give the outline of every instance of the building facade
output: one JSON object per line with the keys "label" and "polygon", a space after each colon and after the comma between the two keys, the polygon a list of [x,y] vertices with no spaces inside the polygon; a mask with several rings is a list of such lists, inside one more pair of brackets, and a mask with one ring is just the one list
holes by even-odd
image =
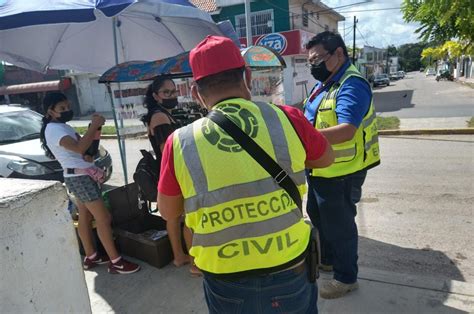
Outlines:
{"label": "building facade", "polygon": [[[309,39],[317,34],[326,30],[337,32],[339,22],[344,20],[344,17],[320,1],[296,0],[257,0],[250,3],[251,18],[252,44],[269,46],[281,54],[287,66],[283,71],[284,96],[286,104],[293,105],[300,103],[307,95],[316,82],[306,66],[307,60],[307,53],[305,46]],[[190,0],[196,6],[210,13],[216,22],[228,20],[232,23],[239,37],[242,47],[247,46],[246,31],[245,8],[243,0]]]}
{"label": "building facade", "polygon": [[387,57],[387,50],[385,49],[369,46],[365,45],[360,51],[357,58],[356,62],[356,66],[364,77],[368,79],[378,74],[396,72],[398,69],[398,58],[394,57],[390,58]]}

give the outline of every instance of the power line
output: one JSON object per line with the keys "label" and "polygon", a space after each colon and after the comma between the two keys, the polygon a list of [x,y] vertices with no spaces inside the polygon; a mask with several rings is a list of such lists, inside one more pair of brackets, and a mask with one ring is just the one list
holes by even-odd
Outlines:
{"label": "power line", "polygon": [[329,8],[316,11],[310,11],[306,13],[302,14],[300,14],[294,13],[271,2],[267,0],[264,0],[267,4],[273,7],[282,11],[290,14],[290,17],[297,17],[305,15],[307,16],[308,20],[312,21],[315,24],[319,26],[324,29],[326,27],[324,26],[318,22],[310,18],[310,14],[313,17],[314,13],[319,14],[333,14],[332,10],[337,13],[340,13],[334,10],[336,9],[343,8],[363,4],[371,2],[367,0],[364,1],[351,4],[344,5],[332,8]]}
{"label": "power line", "polygon": [[364,41],[367,46],[371,46],[367,41],[365,37],[361,32],[358,27],[357,29],[356,27],[356,29],[363,39]]}
{"label": "power line", "polygon": [[371,9],[362,10],[344,11],[339,11],[336,13],[349,13],[366,12],[380,11],[393,10],[398,10],[402,8],[400,7],[392,7],[394,8],[389,8]]}

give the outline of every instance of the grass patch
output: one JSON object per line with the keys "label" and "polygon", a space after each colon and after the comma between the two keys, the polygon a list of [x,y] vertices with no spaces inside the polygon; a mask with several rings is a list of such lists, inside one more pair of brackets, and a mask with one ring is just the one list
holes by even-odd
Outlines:
{"label": "grass patch", "polygon": [[377,117],[377,122],[378,130],[390,130],[399,129],[400,125],[400,121],[398,117]]}
{"label": "grass patch", "polygon": [[[377,117],[377,124],[379,130],[388,130],[399,129],[400,123],[399,118],[395,117]],[[102,126],[102,135],[116,135],[116,130],[115,126]],[[88,128],[87,126],[73,127],[80,135],[84,135]],[[469,122],[468,120],[468,127],[474,127],[474,118],[473,116]]]}
{"label": "grass patch", "polygon": [[473,128],[474,126],[474,117],[470,117],[472,118],[468,121],[467,122],[469,128]]}
{"label": "grass patch", "polygon": [[[115,126],[102,126],[101,134],[104,135],[114,135],[116,134],[116,130]],[[74,127],[75,130],[81,135],[85,134],[88,128],[87,126],[82,126],[84,127]]]}

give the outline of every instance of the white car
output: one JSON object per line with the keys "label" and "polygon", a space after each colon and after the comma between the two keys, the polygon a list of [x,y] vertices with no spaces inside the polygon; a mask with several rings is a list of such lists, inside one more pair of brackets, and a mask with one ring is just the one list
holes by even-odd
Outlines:
{"label": "white car", "polygon": [[436,72],[435,69],[431,68],[428,68],[426,71],[426,76],[436,76]]}
{"label": "white car", "polygon": [[[13,178],[51,180],[64,181],[63,174],[63,170],[57,160],[46,157],[45,153],[41,146],[41,142],[39,138],[42,122],[42,116],[34,111],[16,106],[0,105],[0,177]],[[95,164],[106,169],[106,180],[109,179],[112,173],[112,161],[108,152],[102,146],[97,156],[95,156]]]}

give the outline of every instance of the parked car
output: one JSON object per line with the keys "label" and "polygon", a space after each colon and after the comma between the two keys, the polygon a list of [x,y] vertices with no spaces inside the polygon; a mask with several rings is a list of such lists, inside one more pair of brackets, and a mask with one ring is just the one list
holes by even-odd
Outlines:
{"label": "parked car", "polygon": [[424,66],[423,68],[422,66],[419,71],[422,72],[426,71],[425,70]]}
{"label": "parked car", "polygon": [[426,70],[426,74],[424,75],[429,76],[435,76],[436,74],[436,72],[434,68],[429,68]]}
{"label": "parked car", "polygon": [[390,84],[390,80],[387,74],[376,74],[373,80],[373,87],[379,86],[382,85],[389,86]]}
{"label": "parked car", "polygon": [[398,80],[399,78],[398,73],[396,72],[391,72],[389,75],[389,79],[393,81],[394,80]]}
{"label": "parked car", "polygon": [[399,71],[398,70],[397,75],[399,79],[403,79],[405,76],[405,72],[403,71]]}
{"label": "parked car", "polygon": [[[33,179],[64,181],[63,174],[63,170],[57,160],[48,158],[42,149],[39,137],[42,123],[42,115],[28,109],[16,106],[0,105],[0,177],[10,178]],[[112,159],[108,152],[100,145],[99,151],[95,157],[95,164],[106,170],[106,180],[109,179],[112,173]]]}

